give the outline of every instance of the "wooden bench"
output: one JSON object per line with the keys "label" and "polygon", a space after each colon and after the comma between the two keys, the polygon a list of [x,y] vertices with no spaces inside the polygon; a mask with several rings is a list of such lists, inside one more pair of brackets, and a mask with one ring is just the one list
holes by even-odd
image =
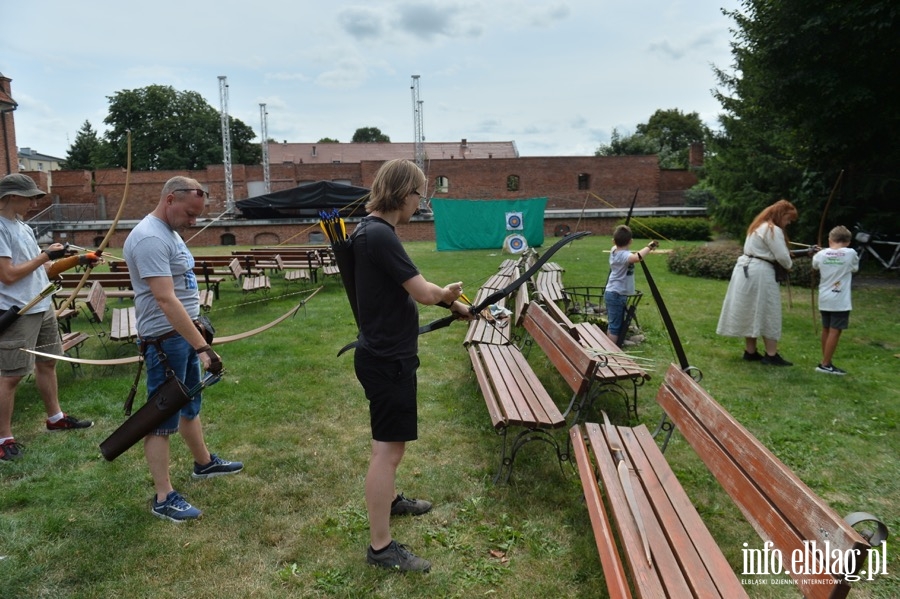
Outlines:
{"label": "wooden bench", "polygon": [[257,275],[250,274],[241,264],[239,258],[233,258],[229,264],[229,269],[235,279],[241,287],[244,293],[254,293],[260,291],[266,294],[271,287],[270,278],[266,275],[261,274]]}
{"label": "wooden bench", "polygon": [[204,312],[208,312],[211,310],[213,302],[215,297],[215,292],[208,290],[204,289],[199,291],[199,299],[200,307]]}
{"label": "wooden bench", "polygon": [[110,331],[105,331],[102,327],[108,308],[107,304],[108,294],[100,282],[96,280],[90,287],[84,306],[87,311],[88,320],[97,331],[100,339],[108,338],[113,341],[124,342],[134,342],[137,338],[135,310],[134,306],[113,308],[110,313]]}
{"label": "wooden bench", "polygon": [[125,308],[115,308],[111,311],[109,339],[113,341],[128,342],[135,342],[138,336],[137,331],[136,316],[134,306],[130,306]]}
{"label": "wooden bench", "polygon": [[[625,404],[627,417],[638,418],[637,404],[638,390],[651,377],[648,373],[614,343],[598,325],[587,321],[574,323],[560,306],[555,302],[546,302],[541,304],[555,321],[561,324],[588,352],[603,358],[605,363],[595,373],[601,392],[612,393],[621,397]],[[576,407],[576,415],[571,422],[580,422],[590,407],[588,403]],[[631,388],[626,390],[626,385]]]}
{"label": "wooden bench", "polygon": [[[646,427],[611,426],[606,422],[572,426],[570,436],[610,597],[631,597],[630,582],[637,597],[747,598],[746,589],[714,540]],[[753,579],[773,562],[765,557],[777,553],[804,597],[841,599],[851,590],[846,575],[854,575],[865,563],[870,543],[835,512],[689,376],[672,364],[656,397],[659,404],[763,540],[772,545],[744,546],[742,580]],[[794,565],[794,557],[817,549],[826,551],[826,563]],[[638,524],[627,496],[630,486],[643,529]],[[645,547],[649,547],[650,559],[645,558]],[[614,532],[622,551],[617,550]]]}
{"label": "wooden bench", "polygon": [[590,355],[565,328],[553,320],[540,304],[530,301],[522,318],[522,325],[533,341],[540,347],[547,358],[563,378],[573,392],[570,402],[563,415],[567,418],[572,414],[575,418],[580,414],[579,407],[590,404],[597,393],[594,383],[597,379],[596,373],[601,366],[605,365],[605,359]]}
{"label": "wooden bench", "polygon": [[[510,319],[496,320],[492,317],[479,316],[470,322],[463,342],[464,346],[474,343],[481,343],[505,345],[513,342],[513,326],[510,326]],[[473,301],[475,305],[480,304],[487,295],[509,284],[513,276],[499,273],[490,278],[477,292]],[[506,306],[505,298],[498,301],[496,305],[502,307]]]}
{"label": "wooden bench", "polygon": [[[588,352],[605,358],[605,364],[598,369],[596,376],[603,392],[616,394],[624,400],[628,417],[638,418],[638,409],[637,405],[638,391],[651,377],[636,361],[614,343],[598,325],[589,322],[575,323],[570,331]],[[579,410],[583,415],[590,406],[581,406]]]}
{"label": "wooden bench", "polygon": [[193,271],[198,279],[198,283],[202,279],[206,291],[211,292],[215,299],[219,299],[219,289],[221,282],[225,280],[227,274],[230,274],[230,270],[226,273],[216,269],[212,264],[203,261],[199,262],[195,261]]}
{"label": "wooden bench", "polygon": [[[605,287],[573,287],[563,289],[563,303],[565,312],[571,315],[580,322],[608,323],[607,314],[604,299]],[[627,333],[632,321],[638,329],[640,327],[637,317],[637,308],[643,296],[642,292],[638,291],[629,296],[626,302],[626,315],[622,330],[626,333],[620,337],[620,344],[623,344],[627,337]]]}
{"label": "wooden bench", "polygon": [[311,277],[309,269],[303,268],[288,268],[282,258],[280,254],[276,254],[274,258],[279,270],[283,272],[284,280],[288,283],[304,281],[311,281]]}
{"label": "wooden bench", "polygon": [[74,331],[76,332],[69,332],[61,333],[61,338],[62,352],[67,353],[74,348],[77,357],[81,345],[90,337],[86,333]]}
{"label": "wooden bench", "polygon": [[535,281],[535,290],[540,299],[547,302],[558,302],[564,300],[564,295],[561,271],[555,270],[547,271],[541,270],[536,274]]}
{"label": "wooden bench", "polygon": [[[544,441],[554,447],[560,463],[568,459],[551,430],[565,426],[565,419],[543,386],[520,350],[512,345],[497,345],[473,343],[467,348],[477,380],[486,404],[494,429],[502,438],[499,467],[494,478],[494,483],[509,481],[517,452],[530,441]],[[512,428],[522,429],[511,441],[508,431]]]}

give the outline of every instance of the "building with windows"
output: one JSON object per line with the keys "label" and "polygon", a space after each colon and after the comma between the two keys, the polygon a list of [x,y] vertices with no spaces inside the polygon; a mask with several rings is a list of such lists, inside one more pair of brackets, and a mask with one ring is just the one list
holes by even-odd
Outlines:
{"label": "building with windows", "polygon": [[17,155],[19,164],[19,170],[45,172],[60,170],[64,159],[40,153],[30,148],[19,148]]}

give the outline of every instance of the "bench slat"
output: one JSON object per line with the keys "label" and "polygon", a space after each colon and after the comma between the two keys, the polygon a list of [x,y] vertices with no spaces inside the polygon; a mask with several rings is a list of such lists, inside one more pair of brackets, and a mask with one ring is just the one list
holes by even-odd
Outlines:
{"label": "bench slat", "polygon": [[523,317],[523,326],[542,349],[576,395],[586,393],[591,385],[599,364],[599,360],[588,355],[575,339],[551,318],[539,304],[532,302],[528,306]]}
{"label": "bench slat", "polygon": [[[492,381],[497,389],[500,402],[510,424],[525,425],[540,423],[540,411],[534,412],[531,404],[528,400],[534,387],[528,379],[522,365],[517,358],[522,355],[517,352],[501,351],[496,351],[489,345],[482,354],[488,364],[488,369],[499,374],[492,377]],[[514,401],[516,397],[526,401],[520,402]]]}
{"label": "bench slat", "polygon": [[[655,520],[643,518],[651,543],[651,547],[654,563],[649,565],[644,555],[643,544],[616,469],[616,465],[608,448],[606,439],[599,425],[595,423],[585,423],[585,429],[596,461],[601,482],[612,512],[623,548],[622,552],[629,565],[629,569],[639,595],[643,597],[692,597],[690,589],[679,569],[673,565],[675,560],[667,543],[654,543],[654,538],[663,534]],[[647,513],[646,500],[639,483],[634,483],[635,496],[638,500],[642,514]],[[661,575],[667,576],[665,586],[660,579]],[[634,468],[629,462],[629,471]]]}
{"label": "bench slat", "polygon": [[597,479],[589,457],[581,425],[575,425],[569,429],[573,452],[585,495],[585,499],[608,591],[611,599],[631,599],[632,595],[628,585],[622,562],[618,554],[609,519],[601,497]]}
{"label": "bench slat", "polygon": [[486,405],[494,428],[498,429],[506,426],[507,422],[499,407],[499,403],[482,360],[479,355],[479,346],[475,345],[469,345],[468,351],[476,376],[477,381],[484,396]]}
{"label": "bench slat", "polygon": [[[673,365],[666,374],[666,384],[660,390],[657,400],[710,470],[716,473],[716,477],[763,539],[772,540],[785,556],[797,549],[804,550],[804,540],[815,540],[821,549],[828,540],[832,549],[865,551],[868,544],[776,457],[717,403],[695,382]],[[850,587],[833,576],[799,574],[793,577],[807,597],[837,597],[846,595]]]}
{"label": "bench slat", "polygon": [[601,365],[598,375],[602,378],[615,380],[641,378],[648,381],[651,377],[645,370],[641,368],[631,359],[623,355],[619,355],[622,351],[596,324],[584,322],[573,325],[574,329],[585,348],[597,348],[603,351],[608,363],[605,366]]}
{"label": "bench slat", "polygon": [[719,595],[726,598],[746,596],[746,592],[714,539],[702,521],[696,509],[684,491],[646,427],[641,425],[633,429],[628,427],[617,427],[616,431],[637,471],[641,473],[640,480],[647,494],[653,501],[653,509],[664,530],[687,582],[696,597],[709,597]]}

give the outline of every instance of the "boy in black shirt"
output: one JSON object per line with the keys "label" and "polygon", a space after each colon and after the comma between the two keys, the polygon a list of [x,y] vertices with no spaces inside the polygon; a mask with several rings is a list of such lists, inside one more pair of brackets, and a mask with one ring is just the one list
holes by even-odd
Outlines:
{"label": "boy in black shirt", "polygon": [[366,209],[369,214],[352,233],[357,302],[360,330],[354,360],[355,371],[370,403],[370,418],[373,438],[370,464],[365,483],[365,494],[370,526],[370,543],[366,560],[371,564],[402,571],[429,571],[431,564],[392,539],[389,522],[391,515],[424,514],[432,508],[430,502],[407,498],[395,492],[395,476],[407,443],[417,439],[416,372],[419,362],[417,354],[418,322],[417,302],[426,305],[445,304],[462,318],[471,319],[468,307],[457,301],[462,293],[461,281],[442,287],[429,282],[421,275],[405,251],[394,229],[397,224],[407,224],[418,206],[426,180],[422,171],[409,160],[393,160],[385,163],[376,174]]}

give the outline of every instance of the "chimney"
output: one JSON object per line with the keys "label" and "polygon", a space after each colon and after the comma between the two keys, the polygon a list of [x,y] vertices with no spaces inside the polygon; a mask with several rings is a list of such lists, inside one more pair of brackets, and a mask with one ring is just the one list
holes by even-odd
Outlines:
{"label": "chimney", "polygon": [[692,142],[689,149],[689,168],[701,168],[704,164],[704,144],[701,142]]}

